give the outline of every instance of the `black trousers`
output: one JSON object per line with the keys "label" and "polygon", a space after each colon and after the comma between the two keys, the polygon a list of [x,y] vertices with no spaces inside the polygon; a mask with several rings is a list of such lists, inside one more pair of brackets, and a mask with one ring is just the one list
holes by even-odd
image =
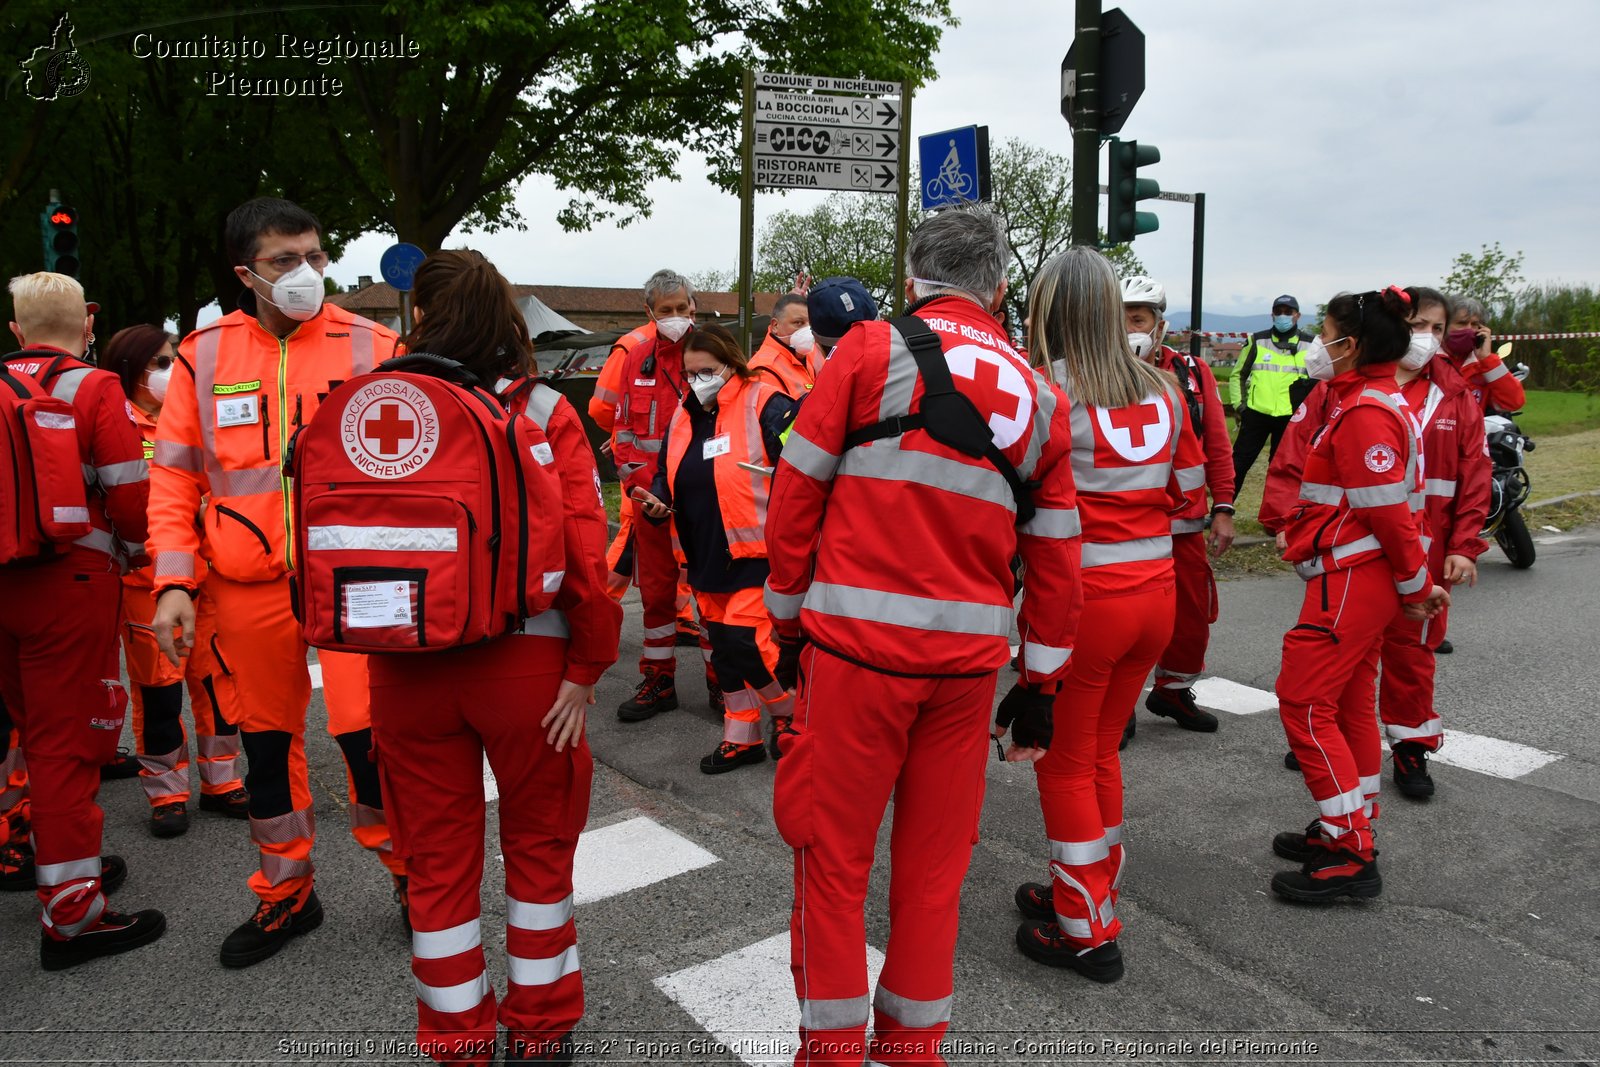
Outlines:
{"label": "black trousers", "polygon": [[1262,448],[1270,438],[1269,461],[1275,453],[1288,425],[1290,416],[1271,416],[1246,407],[1239,420],[1239,427],[1233,450],[1236,493],[1242,488],[1244,479],[1257,459]]}

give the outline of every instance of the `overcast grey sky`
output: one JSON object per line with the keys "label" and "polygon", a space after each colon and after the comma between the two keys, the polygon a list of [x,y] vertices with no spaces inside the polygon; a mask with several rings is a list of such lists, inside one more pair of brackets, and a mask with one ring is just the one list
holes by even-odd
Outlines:
{"label": "overcast grey sky", "polygon": [[[1164,189],[1208,194],[1205,306],[1218,313],[1264,314],[1275,294],[1291,291],[1308,307],[1341,289],[1439,281],[1456,253],[1495,241],[1525,252],[1528,279],[1600,283],[1600,211],[1595,200],[1600,177],[1600,2],[1593,0],[1438,0],[1419,2],[1270,3],[1265,0],[1122,0],[1121,6],[1147,37],[1147,88],[1121,135],[1157,145],[1164,158],[1148,172]],[[566,198],[543,178],[526,182],[517,199],[530,228],[523,233],[455,234],[446,246],[472,245],[487,253],[514,282],[632,286],[663,265],[686,272],[734,268],[738,249],[738,201],[711,188],[697,159],[685,156],[681,181],[653,183],[654,215],[634,226],[566,235],[552,219]],[[1014,136],[1069,154],[1071,133],[1059,113],[1059,65],[1071,38],[1071,0],[954,0],[961,26],[945,32],[935,80],[913,99],[913,136],[970,124],[988,124],[993,143]],[[1167,284],[1175,308],[1189,305],[1192,212],[1186,204],[1160,203],[1161,231],[1138,238],[1135,248],[1152,273]],[[348,286],[361,274],[378,275],[377,258],[394,238],[371,234],[355,242],[329,273]],[[760,193],[756,217],[813,206],[823,193]]]}

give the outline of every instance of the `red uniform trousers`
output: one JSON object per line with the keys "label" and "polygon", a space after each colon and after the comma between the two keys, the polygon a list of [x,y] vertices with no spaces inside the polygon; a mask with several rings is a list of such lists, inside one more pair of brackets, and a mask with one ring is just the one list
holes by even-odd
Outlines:
{"label": "red uniform trousers", "polygon": [[679,564],[673,550],[672,523],[634,522],[633,527],[634,549],[634,581],[639,587],[643,612],[643,649],[640,665],[641,673],[676,673],[675,653],[678,612]]}
{"label": "red uniform trousers", "polygon": [[[1435,752],[1444,740],[1442,721],[1434,706],[1436,661],[1434,650],[1447,636],[1449,611],[1447,607],[1431,620],[1413,620],[1398,611],[1385,632],[1382,644],[1378,704],[1384,734],[1391,745],[1404,741],[1414,741]],[[1433,583],[1449,589],[1443,578],[1443,547],[1429,553],[1430,577]]]}
{"label": "red uniform trousers", "polygon": [[156,609],[148,585],[125,582],[126,588],[122,603],[122,643],[129,681],[133,731],[141,768],[141,783],[151,806],[189,800],[189,743],[180,712],[186,683],[194,721],[202,794],[221,796],[243,787],[236,764],[240,748],[239,728],[225,720],[216,702],[214,677],[218,670],[211,641],[216,625],[215,609],[209,597],[202,595],[196,600],[196,644],[180,668],[173,665],[161,653],[149,625]]}
{"label": "red uniform trousers", "polygon": [[607,594],[614,600],[620,602],[629,587],[634,568],[631,541],[633,525],[633,513],[631,501],[624,496],[619,503],[619,530],[608,547],[606,556],[607,570]]}
{"label": "red uniform trousers", "polygon": [[102,811],[96,802],[102,765],[114,758],[128,703],[117,660],[117,626],[122,581],[108,555],[74,547],[54,561],[34,566],[0,570],[0,695],[16,726],[31,778],[31,821],[43,924],[53,938],[71,938],[94,923],[106,906],[100,891]]}
{"label": "red uniform trousers", "polygon": [[886,1067],[946,1063],[937,1047],[949,1025],[960,890],[977,836],[996,675],[972,678],[907,678],[880,673],[812,648],[803,651],[795,711],[798,733],[777,768],[773,814],[783,839],[795,849],[795,901],[791,921],[791,957],[801,1017],[796,1065],[860,1065],[868,1052],[865,1033],[869,1017],[864,909],[878,829],[892,793],[896,806],[891,838],[890,937],[876,995],[869,1001],[875,1014],[871,1060]]}
{"label": "red uniform trousers", "polygon": [[1125,860],[1123,841],[1123,788],[1118,745],[1150,669],[1172,637],[1176,595],[1171,584],[1127,595],[1085,599],[1074,651],[1054,706],[1054,734],[1046,755],[1034,764],[1051,856],[1050,870],[1057,923],[1068,940],[1091,948],[1115,939],[1123,928],[1115,912]]}
{"label": "red uniform trousers", "polygon": [[[307,895],[312,884],[314,869],[311,860],[315,823],[304,745],[306,714],[311,692],[306,643],[291,610],[288,579],[250,583],[232,582],[212,572],[204,582],[203,595],[212,599],[220,624],[215,648],[219,669],[213,686],[224,717],[239,727],[248,761],[251,835],[260,852],[260,869],[250,877],[250,888],[265,902]],[[366,656],[323,651],[319,655],[330,732],[346,760],[351,833],[363,847],[375,852],[392,874],[405,874],[403,862],[392,852],[372,745],[368,705]]]}
{"label": "red uniform trousers", "polygon": [[1176,586],[1176,607],[1172,639],[1156,660],[1154,684],[1162,688],[1183,689],[1191,687],[1203,672],[1209,643],[1210,627],[1218,618],[1219,603],[1214,575],[1203,532],[1172,535],[1173,557]]}
{"label": "red uniform trousers", "polygon": [[1373,707],[1378,657],[1385,631],[1401,608],[1393,571],[1387,559],[1379,558],[1346,570],[1334,571],[1307,582],[1300,620],[1284,637],[1282,662],[1276,688],[1281,717],[1290,747],[1299,761],[1326,836],[1367,861],[1372,858],[1371,822],[1378,814],[1377,798],[1381,779],[1382,748]]}
{"label": "red uniform trousers", "polygon": [[724,741],[744,745],[762,742],[760,707],[764,704],[773,718],[793,716],[793,697],[772,677],[778,656],[770,618],[763,602],[763,588],[758,587],[727,593],[696,592],[695,597],[711,652],[711,665],[725,694]]}
{"label": "red uniform trousers", "polygon": [[487,977],[479,927],[480,892],[484,869],[485,803],[483,765],[485,753],[498,783],[506,898],[509,983],[497,1017],[514,1039],[533,1043],[532,1054],[573,1030],[583,1014],[583,990],[573,915],[573,858],[588,812],[593,761],[585,740],[556,753],[539,722],[553,704],[564,672],[565,639],[516,635],[483,645],[430,655],[372,656],[372,715],[396,845],[408,864],[419,1043],[441,1062],[491,1063],[495,1047],[497,1004]]}

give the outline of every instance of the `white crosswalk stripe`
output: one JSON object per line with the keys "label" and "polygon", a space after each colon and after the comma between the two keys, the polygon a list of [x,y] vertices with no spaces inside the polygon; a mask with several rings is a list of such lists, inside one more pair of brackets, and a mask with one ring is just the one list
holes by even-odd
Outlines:
{"label": "white crosswalk stripe", "polygon": [[1196,702],[1203,707],[1238,715],[1248,715],[1277,709],[1277,696],[1271,692],[1239,684],[1222,678],[1209,677],[1200,679],[1193,686]]}
{"label": "white crosswalk stripe", "polygon": [[1433,761],[1505,779],[1519,779],[1563,758],[1563,754],[1548,752],[1519,743],[1452,730],[1446,727],[1444,746],[1429,758]]}
{"label": "white crosswalk stripe", "polygon": [[[796,1034],[799,1012],[790,965],[790,935],[786,931],[722,956],[657,978],[654,983],[744,1063],[762,1067],[792,1063],[798,1043]],[[868,944],[867,955],[869,988],[875,987],[884,962],[883,953]]]}
{"label": "white crosswalk stripe", "polygon": [[666,879],[719,862],[719,857],[647,816],[638,816],[619,823],[584,832],[580,837],[574,864],[574,900],[579,906],[647,886]]}

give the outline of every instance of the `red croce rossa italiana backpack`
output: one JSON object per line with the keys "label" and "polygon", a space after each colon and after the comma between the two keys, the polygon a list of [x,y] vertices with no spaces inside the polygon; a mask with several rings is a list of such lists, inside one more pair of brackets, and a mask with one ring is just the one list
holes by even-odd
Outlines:
{"label": "red croce rossa italiana backpack", "polygon": [[296,567],[292,579],[296,609],[307,643],[323,649],[369,653],[433,652],[489,640],[519,629],[523,620],[549,608],[564,578],[563,509],[552,449],[535,423],[506,409],[456,362],[416,352],[393,360],[334,389],[295,438],[287,464],[294,486]]}
{"label": "red croce rossa italiana backpack", "polygon": [[[73,405],[50,395],[44,385],[66,356],[61,356],[38,378],[0,361],[0,565],[38,560],[52,555],[58,545],[66,545],[88,534],[91,527]],[[4,357],[11,361],[25,355],[49,357],[49,353],[29,352]]]}

